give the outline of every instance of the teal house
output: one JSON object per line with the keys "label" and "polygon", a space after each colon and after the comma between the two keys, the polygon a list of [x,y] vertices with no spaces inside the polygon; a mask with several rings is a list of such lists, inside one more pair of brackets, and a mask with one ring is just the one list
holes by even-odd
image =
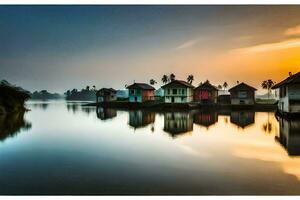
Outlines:
{"label": "teal house", "polygon": [[145,83],[135,83],[127,87],[128,91],[129,98],[129,102],[137,102],[141,103],[147,101],[155,100],[154,94],[155,88]]}

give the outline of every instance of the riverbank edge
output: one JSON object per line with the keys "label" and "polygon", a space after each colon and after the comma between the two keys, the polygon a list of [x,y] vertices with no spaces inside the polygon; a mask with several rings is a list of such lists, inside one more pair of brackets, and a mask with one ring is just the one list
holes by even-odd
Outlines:
{"label": "riverbank edge", "polygon": [[242,110],[265,111],[270,111],[274,112],[278,109],[276,104],[265,104],[243,105],[234,105],[222,104],[206,105],[202,105],[198,103],[170,103],[152,102],[147,103],[147,102],[143,103],[121,102],[103,102],[95,103],[97,102],[93,103],[89,103],[81,105],[83,106],[92,106],[108,108],[122,109],[129,110],[146,109],[162,111],[166,111],[170,110],[187,111],[196,109],[205,110]]}

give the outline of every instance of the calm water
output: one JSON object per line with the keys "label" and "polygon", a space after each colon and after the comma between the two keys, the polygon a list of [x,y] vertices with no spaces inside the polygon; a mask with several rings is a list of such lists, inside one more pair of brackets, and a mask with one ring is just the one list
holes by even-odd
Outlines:
{"label": "calm water", "polygon": [[300,194],[300,135],[300,121],[288,121],[284,119],[276,119],[274,113],[258,112],[224,112],[214,113],[194,111],[190,112],[175,112],[159,113],[140,111],[119,111],[111,109],[97,109],[93,107],[82,107],[77,103],[53,102],[47,103],[29,102],[27,106],[31,111],[23,115],[0,117],[0,194],[7,194]]}

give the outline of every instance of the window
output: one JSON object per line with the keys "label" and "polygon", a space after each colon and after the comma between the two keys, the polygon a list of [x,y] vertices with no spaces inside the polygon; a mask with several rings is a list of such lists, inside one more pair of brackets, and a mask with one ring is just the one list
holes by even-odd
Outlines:
{"label": "window", "polygon": [[183,97],[181,97],[181,101],[183,102],[185,98]]}
{"label": "window", "polygon": [[183,88],[182,90],[182,94],[185,94],[185,90]]}
{"label": "window", "polygon": [[130,94],[134,94],[134,90],[132,90],[134,89],[130,90]]}
{"label": "window", "polygon": [[173,94],[177,94],[177,89],[173,89],[172,92]]}
{"label": "window", "polygon": [[238,94],[238,98],[247,98],[247,91],[239,91]]}

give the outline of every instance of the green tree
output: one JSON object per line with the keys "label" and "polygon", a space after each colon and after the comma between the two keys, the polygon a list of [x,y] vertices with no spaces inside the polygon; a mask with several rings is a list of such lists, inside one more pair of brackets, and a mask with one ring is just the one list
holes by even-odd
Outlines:
{"label": "green tree", "polygon": [[155,85],[157,83],[154,79],[150,79],[149,83],[150,81],[150,85]]}
{"label": "green tree", "polygon": [[187,82],[191,84],[192,84],[193,80],[194,80],[194,76],[192,74],[187,77]]}
{"label": "green tree", "polygon": [[163,75],[162,79],[161,80],[163,84],[166,84],[169,80],[167,75]]}
{"label": "green tree", "polygon": [[169,81],[174,81],[175,79],[175,74],[171,73],[169,77]]}
{"label": "green tree", "polygon": [[226,80],[223,84],[224,92],[228,86],[228,82],[227,84]]}
{"label": "green tree", "polygon": [[263,89],[266,89],[268,93],[268,100],[270,98],[271,90],[271,89],[274,84],[274,82],[270,79],[263,81],[261,85]]}

